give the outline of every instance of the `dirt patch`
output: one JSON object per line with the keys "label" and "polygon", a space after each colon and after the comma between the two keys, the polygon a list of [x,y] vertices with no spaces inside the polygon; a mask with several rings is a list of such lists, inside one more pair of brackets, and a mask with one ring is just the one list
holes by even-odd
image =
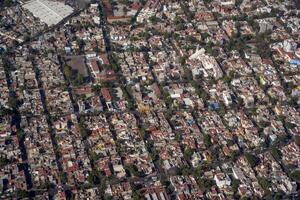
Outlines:
{"label": "dirt patch", "polygon": [[68,64],[73,70],[77,70],[83,77],[87,77],[89,76],[86,64],[85,63],[85,57],[83,56],[68,56],[64,59],[66,59],[67,66]]}

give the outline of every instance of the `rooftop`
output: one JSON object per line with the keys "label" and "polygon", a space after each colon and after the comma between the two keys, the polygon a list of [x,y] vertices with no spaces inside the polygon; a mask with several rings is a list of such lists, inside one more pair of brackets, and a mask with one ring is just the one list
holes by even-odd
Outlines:
{"label": "rooftop", "polygon": [[54,25],[58,23],[73,12],[73,8],[60,2],[44,0],[32,0],[23,5],[23,7],[33,13],[34,16],[38,18],[49,26]]}

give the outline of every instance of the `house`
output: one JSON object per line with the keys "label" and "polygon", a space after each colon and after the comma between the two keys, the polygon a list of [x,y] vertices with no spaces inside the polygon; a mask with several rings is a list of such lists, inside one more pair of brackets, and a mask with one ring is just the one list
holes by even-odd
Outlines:
{"label": "house", "polygon": [[230,186],[231,185],[231,181],[228,175],[221,172],[218,173],[214,175],[214,179],[216,182],[217,186],[221,188],[226,186]]}

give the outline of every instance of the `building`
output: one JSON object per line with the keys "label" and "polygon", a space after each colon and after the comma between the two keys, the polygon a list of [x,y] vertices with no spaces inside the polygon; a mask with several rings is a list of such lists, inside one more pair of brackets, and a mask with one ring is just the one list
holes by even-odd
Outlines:
{"label": "building", "polygon": [[61,2],[44,0],[31,0],[23,5],[23,9],[24,8],[30,11],[34,16],[38,18],[43,22],[50,26],[57,24],[62,20],[68,16],[73,13],[73,8]]}

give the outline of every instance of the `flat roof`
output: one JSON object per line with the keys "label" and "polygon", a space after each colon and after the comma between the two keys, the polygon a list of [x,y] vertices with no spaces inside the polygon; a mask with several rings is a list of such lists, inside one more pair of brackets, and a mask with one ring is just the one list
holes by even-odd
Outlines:
{"label": "flat roof", "polygon": [[49,26],[54,25],[58,23],[73,12],[73,8],[61,2],[45,0],[31,0],[23,5],[23,9],[24,8],[30,11],[34,16],[38,18]]}

